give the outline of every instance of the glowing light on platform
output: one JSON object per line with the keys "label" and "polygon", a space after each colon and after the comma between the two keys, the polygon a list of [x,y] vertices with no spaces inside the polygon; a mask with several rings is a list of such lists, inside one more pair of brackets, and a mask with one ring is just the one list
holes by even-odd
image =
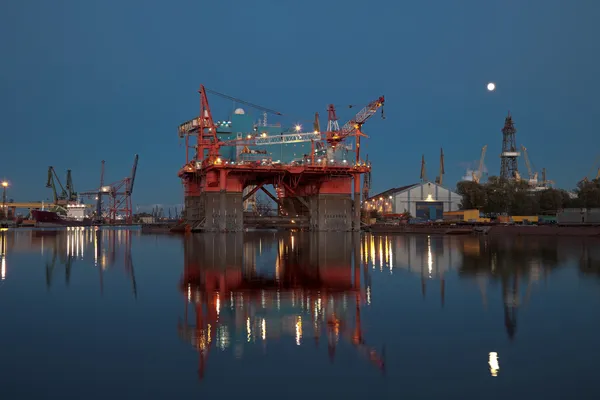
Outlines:
{"label": "glowing light on platform", "polygon": [[247,341],[250,342],[251,340],[252,331],[251,330],[250,318],[247,318],[246,324],[247,336]]}
{"label": "glowing light on platform", "polygon": [[499,367],[498,355],[497,352],[490,352],[489,355],[489,359],[488,363],[490,368],[490,372],[493,377],[497,377],[500,368]]}
{"label": "glowing light on platform", "polygon": [[370,256],[373,270],[375,267],[376,262],[375,260],[376,256],[375,241],[373,236],[371,236],[370,245]]}
{"label": "glowing light on platform", "polygon": [[487,90],[491,92],[492,91],[494,91],[496,87],[495,83],[491,82],[487,84]]}
{"label": "glowing light on platform", "polygon": [[301,316],[297,316],[296,323],[296,343],[298,346],[301,345],[302,333],[302,320]]}

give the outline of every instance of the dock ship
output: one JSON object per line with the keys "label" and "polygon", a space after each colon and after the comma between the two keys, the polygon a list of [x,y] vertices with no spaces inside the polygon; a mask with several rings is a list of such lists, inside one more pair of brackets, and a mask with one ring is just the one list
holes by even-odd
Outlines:
{"label": "dock ship", "polygon": [[32,218],[34,219],[36,227],[62,227],[85,226],[92,226],[92,220],[85,215],[86,208],[86,204],[69,204],[67,207],[67,215],[65,216],[53,211],[41,210],[31,210]]}

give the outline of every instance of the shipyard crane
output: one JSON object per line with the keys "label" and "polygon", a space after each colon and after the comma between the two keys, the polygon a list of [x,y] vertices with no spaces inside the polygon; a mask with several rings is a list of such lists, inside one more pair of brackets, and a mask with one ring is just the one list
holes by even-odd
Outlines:
{"label": "shipyard crane", "polygon": [[595,160],[593,166],[588,173],[580,182],[580,183],[589,181],[588,176],[592,175],[593,174],[595,169],[597,168],[596,174],[595,178],[591,178],[596,180],[600,179],[600,167],[596,167],[599,165],[600,161],[600,155],[598,155]]}
{"label": "shipyard crane", "polygon": [[421,164],[420,179],[422,182],[426,182],[427,181],[426,170],[426,164],[424,156],[424,153],[422,156]]}
{"label": "shipyard crane", "polygon": [[76,202],[78,197],[77,192],[74,191],[74,187],[72,179],[71,171],[70,168],[67,172],[66,189],[68,196],[68,200],[74,202]]}
{"label": "shipyard crane", "polygon": [[[548,187],[553,185],[554,183],[554,181],[550,180],[547,179],[546,174],[546,168],[542,168],[542,186],[544,187]],[[600,178],[600,168],[598,172],[598,176],[596,179]]]}
{"label": "shipyard crane", "polygon": [[440,158],[440,163],[439,176],[435,178],[435,183],[441,185],[443,184],[443,175],[445,174],[444,159],[444,155],[443,150],[441,147]]}
{"label": "shipyard crane", "polygon": [[484,162],[487,149],[487,145],[484,145],[482,148],[478,167],[477,171],[473,171],[472,174],[473,181],[479,184],[483,175],[484,167]]}
{"label": "shipyard crane", "polygon": [[[47,188],[51,188],[53,192],[53,201],[55,205],[66,205],[68,202],[70,197],[65,188],[60,181],[53,166],[48,167],[48,176],[46,186]],[[70,171],[68,171],[67,179],[69,183],[70,177]],[[60,187],[60,191],[56,189]]]}
{"label": "shipyard crane", "polygon": [[522,145],[521,146],[521,147],[523,151],[524,158],[526,165],[528,173],[529,178],[528,182],[530,186],[536,186],[538,181],[538,173],[534,171],[533,170],[531,164],[526,147]]}
{"label": "shipyard crane", "polygon": [[127,224],[131,224],[133,210],[131,197],[133,192],[139,156],[136,153],[130,175],[118,181],[108,185],[104,185],[104,170],[105,160],[102,161],[100,187],[90,191],[81,192],[80,195],[89,196],[96,196],[97,202],[96,218],[101,220],[103,216],[102,205],[102,198],[106,196],[109,200],[106,209],[106,213],[111,223],[116,223],[119,213],[123,213]]}

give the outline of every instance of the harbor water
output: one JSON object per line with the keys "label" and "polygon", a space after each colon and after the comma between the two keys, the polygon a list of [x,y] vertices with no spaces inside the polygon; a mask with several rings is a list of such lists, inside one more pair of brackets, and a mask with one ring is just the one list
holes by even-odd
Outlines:
{"label": "harbor water", "polygon": [[135,229],[70,228],[62,230],[5,229],[0,232],[0,399],[101,399],[242,398],[255,395],[263,399],[330,399],[334,398],[413,399],[600,399],[595,370],[600,349],[600,238],[506,237],[427,235],[316,234],[297,232],[248,232],[244,234],[196,234],[187,236],[147,234]]}

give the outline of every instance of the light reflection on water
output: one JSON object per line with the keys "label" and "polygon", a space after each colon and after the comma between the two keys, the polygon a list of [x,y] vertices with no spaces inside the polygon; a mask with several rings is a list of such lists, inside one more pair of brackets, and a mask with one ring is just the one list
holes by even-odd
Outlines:
{"label": "light reflection on water", "polygon": [[[588,380],[599,352],[597,311],[600,304],[600,247],[597,239],[539,237],[490,239],[484,236],[360,236],[349,234],[265,233],[177,236],[143,235],[138,231],[87,228],[64,231],[0,231],[0,303],[4,310],[0,332],[0,372],[10,393],[43,397],[49,387],[76,398],[91,385],[99,398],[142,381],[149,399],[177,394],[245,393],[240,387],[222,386],[225,375],[235,381],[268,384],[273,397],[281,397],[276,385],[295,385],[301,379],[303,388],[287,397],[306,397],[302,389],[349,395],[366,392],[376,397],[417,396],[479,398],[475,393],[493,389],[491,396],[521,398],[515,389],[536,387],[535,393],[547,397],[577,389],[583,398],[598,391]],[[20,355],[34,351],[51,372],[36,383],[26,385],[29,362]],[[45,337],[28,340],[26,314],[36,316]],[[80,358],[83,341],[92,347],[97,359]],[[128,384],[111,367],[117,365],[131,372]],[[67,373],[78,375],[79,383],[68,384],[57,378]],[[179,381],[177,386],[170,385],[161,375]],[[98,366],[102,367],[102,383],[96,380]],[[344,387],[335,386],[344,377]]]}

